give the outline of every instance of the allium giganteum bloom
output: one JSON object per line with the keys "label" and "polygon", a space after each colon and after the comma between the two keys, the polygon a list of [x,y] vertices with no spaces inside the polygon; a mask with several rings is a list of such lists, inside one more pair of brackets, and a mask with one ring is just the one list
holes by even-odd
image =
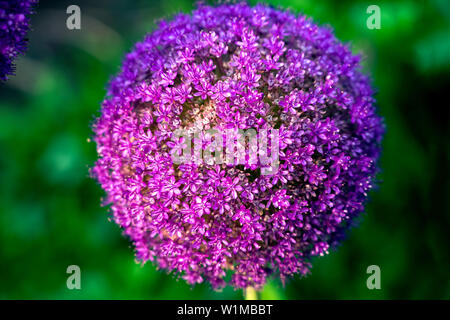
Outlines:
{"label": "allium giganteum bloom", "polygon": [[[190,283],[209,282],[216,289],[230,282],[235,288],[262,287],[270,274],[278,275],[283,281],[290,276],[308,273],[312,256],[324,255],[341,240],[344,233],[361,212],[376,173],[383,128],[381,118],[377,115],[368,78],[360,73],[359,58],[335,38],[330,30],[316,25],[307,17],[261,5],[254,7],[240,3],[214,6],[201,5],[189,15],[179,14],[170,22],[164,21],[127,55],[120,74],[113,79],[94,128],[99,158],[92,172],[107,193],[106,204],[111,204],[112,216],[132,241],[139,261],[154,260],[159,267],[180,275]],[[176,129],[192,131],[211,129],[279,129],[279,165],[273,174],[262,175],[262,162],[250,163],[248,153],[243,162],[211,163],[194,161],[178,164],[172,156],[177,147],[187,148],[185,138],[173,138]],[[204,151],[210,144],[202,141],[201,147]]]}
{"label": "allium giganteum bloom", "polygon": [[36,0],[0,0],[0,81],[6,81],[8,76],[13,74],[14,70],[13,60],[20,54],[24,53],[26,49],[26,35],[29,28],[30,16],[34,7],[38,1]]}

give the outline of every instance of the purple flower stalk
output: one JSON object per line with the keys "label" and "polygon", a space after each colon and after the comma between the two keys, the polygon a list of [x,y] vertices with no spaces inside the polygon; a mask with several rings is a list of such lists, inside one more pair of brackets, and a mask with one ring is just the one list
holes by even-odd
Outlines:
{"label": "purple flower stalk", "polygon": [[[330,247],[335,247],[362,210],[376,173],[383,128],[382,119],[377,115],[369,79],[360,72],[359,57],[353,55],[348,47],[337,40],[328,28],[320,27],[304,16],[262,5],[252,7],[244,3],[211,6],[201,5],[189,15],[179,14],[170,22],[164,21],[127,55],[120,74],[113,79],[94,128],[99,158],[91,172],[106,192],[105,204],[110,204],[113,217],[133,243],[138,261],[154,261],[159,267],[178,274],[191,284],[207,281],[216,289],[229,283],[236,288],[261,288],[269,275],[276,274],[283,280],[296,274],[304,275],[310,270],[312,257],[327,254]],[[250,164],[248,156],[243,164],[174,163],[171,153],[187,141],[172,142],[173,133],[178,129],[228,128],[264,130],[279,129],[279,168],[274,174],[261,175],[262,163]]]}
{"label": "purple flower stalk", "polygon": [[29,28],[30,16],[34,7],[38,1],[36,0],[0,0],[0,81],[6,81],[9,75],[14,74],[14,66],[13,61],[19,54],[23,54],[25,52],[27,43],[26,35]]}

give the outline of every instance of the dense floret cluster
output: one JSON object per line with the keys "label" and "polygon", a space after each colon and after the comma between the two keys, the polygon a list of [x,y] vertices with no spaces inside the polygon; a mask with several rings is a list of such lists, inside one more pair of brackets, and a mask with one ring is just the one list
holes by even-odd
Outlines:
{"label": "dense floret cluster", "polygon": [[6,81],[9,75],[12,75],[14,71],[14,66],[13,61],[19,54],[23,54],[25,52],[27,43],[26,36],[29,28],[30,16],[38,0],[0,0],[0,81]]}
{"label": "dense floret cluster", "polygon": [[[348,47],[337,40],[328,28],[320,27],[304,16],[262,5],[252,6],[242,3],[213,6],[200,5],[191,15],[179,14],[170,22],[164,21],[127,55],[119,75],[113,79],[94,128],[99,158],[92,172],[107,194],[104,204],[110,204],[114,220],[134,243],[137,259],[142,262],[153,260],[159,267],[180,275],[190,283],[209,282],[216,289],[229,283],[236,288],[254,287],[261,288],[270,274],[276,274],[283,280],[295,274],[304,274],[309,271],[311,257],[325,254],[341,240],[343,234],[362,211],[376,172],[383,129],[382,120],[376,113],[373,95],[368,78],[359,71],[359,57],[353,55]],[[261,175],[261,163],[251,164],[247,156],[245,163],[215,164],[195,161],[181,164],[174,163],[171,152],[185,142],[171,139],[173,134],[179,128],[192,131],[212,128],[267,129],[279,129],[279,167],[273,174]]]}

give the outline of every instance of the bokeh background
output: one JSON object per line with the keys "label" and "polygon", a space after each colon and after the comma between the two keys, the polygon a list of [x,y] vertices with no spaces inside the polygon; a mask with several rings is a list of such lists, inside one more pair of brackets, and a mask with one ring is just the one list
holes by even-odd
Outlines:
{"label": "bokeh background", "polygon": [[[17,75],[0,88],[0,299],[241,299],[243,293],[228,287],[220,292],[212,292],[207,284],[191,287],[184,282],[175,280],[149,263],[144,266],[136,264],[130,244],[115,224],[109,221],[107,208],[99,206],[104,191],[87,175],[96,158],[95,145],[89,141],[92,120],[98,113],[108,80],[117,72],[124,54],[148,32],[152,31],[158,18],[167,18],[180,11],[189,12],[196,5],[188,0],[142,0],[56,1],[42,0],[32,20],[33,30],[29,34],[29,51],[17,61]],[[415,1],[365,1],[281,0],[267,2],[312,16],[318,24],[332,24],[339,39],[352,42],[353,50],[363,54],[365,70],[372,74],[380,112],[387,125],[378,190],[374,191],[358,228],[351,231],[348,238],[338,250],[325,257],[315,259],[312,274],[303,279],[293,279],[283,287],[279,281],[270,281],[261,294],[262,299],[450,299],[450,274],[449,153],[448,116],[450,80],[450,2],[445,0]],[[66,8],[72,4],[80,5],[82,30],[69,31],[66,27]],[[368,290],[366,268],[373,263],[381,267],[381,290]],[[376,3],[381,9],[381,30],[368,30],[366,7]],[[68,290],[66,268],[74,264],[81,267],[81,290]]]}

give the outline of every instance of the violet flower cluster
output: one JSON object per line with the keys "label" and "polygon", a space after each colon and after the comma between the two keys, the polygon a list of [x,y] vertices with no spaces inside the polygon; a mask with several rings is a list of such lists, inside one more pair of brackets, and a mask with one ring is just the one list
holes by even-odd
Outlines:
{"label": "violet flower cluster", "polygon": [[[113,79],[94,128],[99,158],[91,172],[106,192],[105,204],[110,204],[113,218],[133,243],[138,261],[154,261],[159,267],[180,276],[191,284],[207,281],[216,289],[230,284],[237,288],[253,287],[260,290],[271,273],[284,280],[296,274],[304,275],[310,270],[312,257],[327,254],[330,247],[337,245],[362,210],[376,173],[383,128],[382,120],[376,113],[375,102],[368,78],[360,72],[359,57],[353,55],[348,47],[337,40],[330,29],[318,26],[304,16],[262,5],[250,6],[244,3],[212,6],[201,5],[190,14],[178,14],[170,22],[164,21],[126,56],[120,74]],[[279,130],[279,168],[273,175],[262,175],[259,164],[239,164],[173,163],[171,151],[180,146],[170,139],[174,131],[181,128],[188,130],[194,128],[201,130],[212,128],[266,129],[275,128]]]}
{"label": "violet flower cluster", "polygon": [[23,54],[25,52],[27,43],[26,35],[29,28],[30,16],[34,7],[37,3],[37,0],[0,0],[0,81],[6,81],[9,75],[12,75],[14,71],[14,66],[13,61],[19,54]]}

